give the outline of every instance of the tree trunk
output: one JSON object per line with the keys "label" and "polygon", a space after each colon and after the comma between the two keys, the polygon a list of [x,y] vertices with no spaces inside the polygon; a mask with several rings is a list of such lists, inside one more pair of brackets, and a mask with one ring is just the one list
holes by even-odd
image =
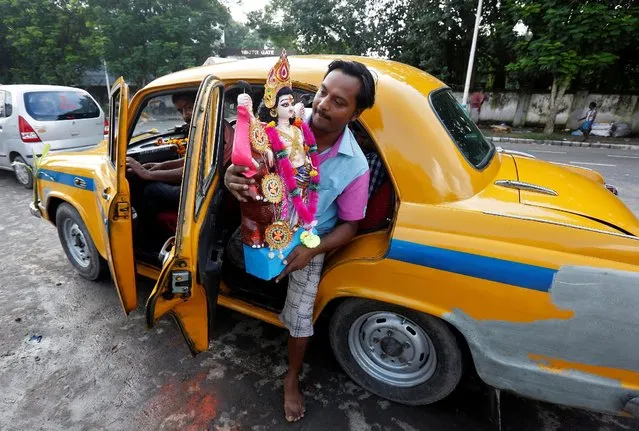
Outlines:
{"label": "tree trunk", "polygon": [[570,82],[567,78],[560,80],[554,75],[550,98],[548,116],[544,129],[544,134],[551,135],[554,131],[556,118],[559,108],[559,103],[563,97],[567,89]]}

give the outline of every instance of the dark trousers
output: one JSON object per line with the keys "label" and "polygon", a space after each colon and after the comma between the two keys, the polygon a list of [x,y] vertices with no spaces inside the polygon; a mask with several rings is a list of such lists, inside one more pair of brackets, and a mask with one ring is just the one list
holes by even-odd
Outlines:
{"label": "dark trousers", "polygon": [[178,210],[181,189],[180,185],[170,184],[159,182],[148,182],[143,189],[144,202],[149,212],[157,214],[158,212],[166,210]]}
{"label": "dark trousers", "polygon": [[180,185],[170,184],[159,182],[150,182],[142,181],[136,178],[128,178],[130,186],[131,200],[133,208],[136,210],[137,218],[134,223],[134,240],[139,246],[154,249],[158,248],[166,238],[159,238],[156,233],[159,227],[156,221],[157,213],[169,210],[178,211],[180,195]]}

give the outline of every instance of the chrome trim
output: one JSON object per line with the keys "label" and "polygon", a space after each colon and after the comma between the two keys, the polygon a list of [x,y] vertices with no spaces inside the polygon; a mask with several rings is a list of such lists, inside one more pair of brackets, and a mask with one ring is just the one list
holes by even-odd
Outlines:
{"label": "chrome trim", "polygon": [[565,227],[574,228],[587,231],[617,236],[629,239],[639,240],[639,237],[631,235],[620,233],[607,231],[593,228],[585,227],[568,223],[542,219],[532,217],[522,216],[496,212],[488,211],[482,211],[483,214],[510,218],[522,220],[538,222],[556,225]]}
{"label": "chrome trim", "polygon": [[496,185],[508,188],[512,188],[516,189],[529,191],[554,196],[558,196],[557,192],[549,188],[544,187],[529,183],[519,181],[511,180],[498,180],[494,183]]}
{"label": "chrome trim", "polygon": [[497,152],[498,152],[511,155],[515,155],[529,158],[536,159],[536,156],[533,155],[528,153],[515,150],[505,149],[502,147],[496,147]]}
{"label": "chrome trim", "polygon": [[39,208],[35,206],[34,202],[30,202],[29,206],[29,210],[32,216],[34,216],[38,218],[41,218],[41,214]]}

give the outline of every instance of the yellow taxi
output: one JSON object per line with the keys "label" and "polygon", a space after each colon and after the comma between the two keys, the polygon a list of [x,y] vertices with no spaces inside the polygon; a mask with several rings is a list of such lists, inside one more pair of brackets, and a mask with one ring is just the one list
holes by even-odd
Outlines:
{"label": "yellow taxi", "polygon": [[[333,353],[347,374],[364,389],[396,402],[421,406],[441,399],[453,392],[464,372],[474,369],[488,385],[540,400],[619,414],[639,415],[639,221],[607,186],[599,173],[587,169],[544,162],[526,154],[504,151],[487,142],[442,82],[415,68],[391,61],[353,57],[370,67],[377,79],[377,103],[351,126],[365,153],[380,162],[382,179],[371,195],[361,234],[326,259],[313,317],[327,317]],[[226,242],[241,219],[223,185],[225,132],[233,124],[240,79],[250,84],[258,101],[273,58],[229,62],[180,71],[155,80],[130,98],[128,85],[120,78],[112,89],[109,139],[90,152],[48,155],[36,168],[36,198],[30,211],[54,224],[70,262],[86,279],[96,279],[110,271],[126,314],[137,308],[136,273],[157,281],[145,307],[148,327],[167,314],[173,316],[193,354],[207,349],[216,306],[222,306],[281,327],[277,315],[287,288],[253,284],[224,262]],[[179,143],[187,139],[181,195],[171,223],[155,233],[162,247],[143,251],[134,240],[135,211],[125,170],[127,155],[143,163],[177,158]],[[333,56],[292,56],[290,60],[294,89],[301,100],[311,100]],[[174,127],[177,117],[170,112],[172,94],[198,92],[189,129]]]}

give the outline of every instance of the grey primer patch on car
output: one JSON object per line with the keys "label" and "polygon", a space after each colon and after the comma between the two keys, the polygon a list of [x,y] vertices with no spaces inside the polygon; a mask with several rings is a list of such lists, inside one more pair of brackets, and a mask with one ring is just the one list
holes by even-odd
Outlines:
{"label": "grey primer patch on car", "polygon": [[565,266],[561,268],[554,277],[550,291],[552,301],[558,308],[575,312],[572,318],[564,319],[549,319],[526,323],[489,320],[475,320],[457,308],[443,317],[462,332],[469,344],[478,373],[487,384],[500,389],[513,391],[526,396],[551,402],[602,411],[618,413],[625,409],[635,410],[626,413],[636,414],[636,409],[631,409],[637,401],[639,391],[622,387],[620,381],[576,370],[556,371],[543,367],[543,362],[534,356],[596,366],[610,367],[639,373],[639,273],[586,267]]}

